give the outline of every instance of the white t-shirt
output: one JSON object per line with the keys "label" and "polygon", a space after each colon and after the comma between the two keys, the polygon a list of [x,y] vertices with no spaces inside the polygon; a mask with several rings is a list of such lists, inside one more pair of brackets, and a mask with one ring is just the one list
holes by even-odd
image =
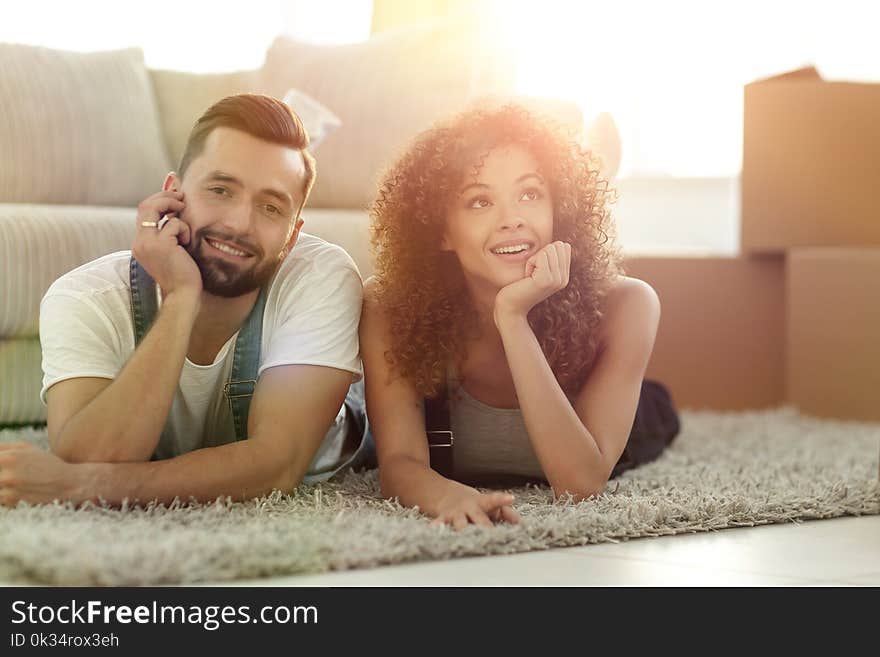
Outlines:
{"label": "white t-shirt", "polygon": [[[294,248],[279,267],[269,286],[263,319],[259,373],[273,366],[297,364],[321,365],[351,372],[353,383],[363,376],[359,357],[358,328],[362,299],[362,283],[356,264],[342,248],[301,232]],[[135,350],[129,283],[130,251],[123,251],[104,256],[69,272],[54,282],[41,301],[40,319],[43,377],[41,397],[45,404],[47,388],[63,380],[84,377],[115,378]],[[222,389],[230,374],[236,333],[221,349],[211,365],[196,365],[186,358],[166,426],[154,456],[168,458],[200,448],[221,445],[234,441],[234,428],[229,406]],[[310,467],[308,480],[326,478],[338,467],[347,431],[346,416],[343,406]]]}

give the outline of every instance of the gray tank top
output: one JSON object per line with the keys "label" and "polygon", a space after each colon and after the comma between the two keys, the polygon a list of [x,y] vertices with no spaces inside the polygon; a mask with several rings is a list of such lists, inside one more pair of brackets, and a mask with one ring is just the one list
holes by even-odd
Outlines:
{"label": "gray tank top", "polygon": [[471,396],[453,380],[449,380],[450,421],[454,436],[454,466],[455,478],[464,481],[476,481],[510,476],[544,480],[545,476],[532,447],[520,409],[506,409],[489,406]]}

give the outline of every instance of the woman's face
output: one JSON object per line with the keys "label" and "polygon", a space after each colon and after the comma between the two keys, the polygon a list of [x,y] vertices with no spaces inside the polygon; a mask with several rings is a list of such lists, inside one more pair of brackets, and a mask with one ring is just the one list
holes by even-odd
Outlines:
{"label": "woman's face", "polygon": [[553,239],[553,205],[548,185],[538,170],[537,160],[528,150],[517,144],[492,149],[480,167],[476,179],[469,177],[463,182],[447,211],[445,228],[441,245],[443,249],[455,252],[471,288],[497,290],[522,278],[526,260]]}

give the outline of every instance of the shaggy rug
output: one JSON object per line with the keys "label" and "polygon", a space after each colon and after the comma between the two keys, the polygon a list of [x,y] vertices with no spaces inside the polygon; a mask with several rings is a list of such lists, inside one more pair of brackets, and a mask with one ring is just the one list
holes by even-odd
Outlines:
{"label": "shaggy rug", "polygon": [[[221,499],[209,504],[182,503],[116,508],[59,504],[0,509],[0,582],[60,585],[154,585],[181,584],[372,567],[387,564],[491,554],[505,554],[567,546],[811,519],[880,513],[878,478],[880,424],[826,421],[802,417],[789,407],[770,411],[739,413],[683,412],[683,431],[663,457],[610,482],[604,495],[581,503],[554,499],[546,486],[512,489],[523,520],[519,526],[470,527],[459,533],[445,527],[431,527],[424,515],[379,497],[376,472],[342,475],[328,483],[301,487],[288,496],[276,493],[244,504]],[[44,430],[18,429],[0,431],[0,441],[25,440],[46,443]]]}

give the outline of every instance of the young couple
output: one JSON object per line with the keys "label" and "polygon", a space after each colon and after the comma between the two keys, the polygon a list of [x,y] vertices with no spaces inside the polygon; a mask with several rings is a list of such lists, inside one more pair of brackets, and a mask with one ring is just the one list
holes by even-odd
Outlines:
{"label": "young couple", "polygon": [[265,95],[237,95],[214,104],[195,124],[177,172],[168,174],[162,190],[139,204],[132,250],[104,256],[57,279],[42,300],[40,323],[50,453],[22,443],[0,445],[0,503],[103,500],[246,499],[378,462],[382,493],[454,527],[519,520],[511,495],[474,488],[527,480],[547,481],[556,494],[582,499],[601,492],[610,477],[657,456],[678,430],[675,412],[662,386],[643,380],[661,311],[652,287],[623,275],[612,239],[606,187],[594,159],[553,125],[517,106],[471,111],[422,133],[387,173],[371,210],[377,271],[363,286],[355,264],[342,249],[301,231],[301,214],[316,174],[302,122],[286,105]]}

